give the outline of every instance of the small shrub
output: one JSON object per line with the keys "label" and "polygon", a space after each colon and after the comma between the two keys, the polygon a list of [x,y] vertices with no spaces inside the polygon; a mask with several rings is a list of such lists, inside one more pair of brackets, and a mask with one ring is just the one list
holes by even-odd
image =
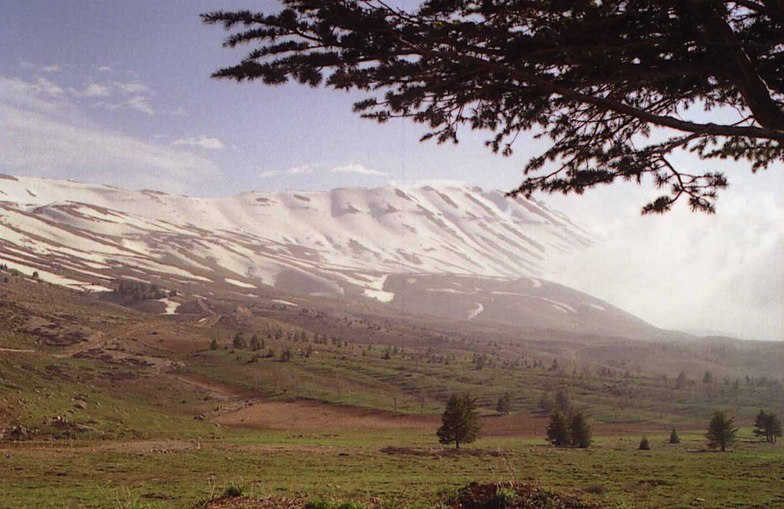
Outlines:
{"label": "small shrub", "polygon": [[638,446],[638,450],[650,450],[650,445],[648,439],[644,436],[641,440]]}
{"label": "small shrub", "polygon": [[673,428],[670,434],[669,441],[670,444],[677,444],[680,442],[680,438],[676,430],[674,429]]}
{"label": "small shrub", "polygon": [[607,490],[602,484],[598,483],[593,483],[583,488],[583,492],[592,494],[601,495],[605,494]]}
{"label": "small shrub", "polygon": [[223,498],[234,498],[243,496],[243,489],[240,485],[232,484],[224,489],[221,496]]}

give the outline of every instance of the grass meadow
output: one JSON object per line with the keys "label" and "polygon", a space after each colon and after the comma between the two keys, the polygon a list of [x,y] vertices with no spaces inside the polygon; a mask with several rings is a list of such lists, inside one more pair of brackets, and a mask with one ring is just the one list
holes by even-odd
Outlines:
{"label": "grass meadow", "polygon": [[650,435],[651,451],[637,451],[638,436],[598,436],[592,449],[557,449],[536,438],[482,438],[457,453],[438,445],[432,432],[407,430],[361,431],[327,429],[309,432],[224,430],[221,438],[162,439],[158,440],[65,441],[6,443],[0,446],[0,469],[5,473],[2,506],[9,508],[48,507],[137,507],[142,508],[189,507],[234,485],[250,496],[324,497],[365,503],[382,501],[387,507],[427,506],[439,499],[440,494],[473,481],[503,482],[510,481],[530,482],[612,507],[627,508],[688,507],[717,508],[784,507],[784,448],[751,441],[751,431],[743,428],[738,446],[725,453],[706,451],[701,433],[683,433],[680,445],[667,444],[665,435]]}

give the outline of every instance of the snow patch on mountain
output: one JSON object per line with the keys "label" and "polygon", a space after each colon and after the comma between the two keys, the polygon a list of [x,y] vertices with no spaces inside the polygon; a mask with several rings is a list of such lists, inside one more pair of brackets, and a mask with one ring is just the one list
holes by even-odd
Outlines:
{"label": "snow patch on mountain", "polygon": [[471,320],[475,318],[484,311],[484,305],[481,303],[476,303],[475,307],[469,311],[469,312],[467,316],[467,320]]}
{"label": "snow patch on mountain", "polygon": [[[509,277],[547,275],[547,251],[576,251],[592,241],[586,232],[535,200],[511,199],[499,192],[463,186],[406,188],[338,189],[328,192],[244,193],[233,197],[200,198],[36,178],[18,177],[0,179],[0,256],[10,248],[45,256],[53,271],[67,267],[78,272],[80,266],[92,269],[88,279],[112,279],[119,267],[129,267],[158,276],[166,275],[197,281],[224,280],[228,272],[272,286],[292,286],[292,281],[308,280],[314,293],[325,292],[341,293],[344,285],[357,285],[366,296],[388,303],[395,295],[383,289],[383,274],[416,273],[446,273]],[[362,273],[365,281],[355,280]]]}

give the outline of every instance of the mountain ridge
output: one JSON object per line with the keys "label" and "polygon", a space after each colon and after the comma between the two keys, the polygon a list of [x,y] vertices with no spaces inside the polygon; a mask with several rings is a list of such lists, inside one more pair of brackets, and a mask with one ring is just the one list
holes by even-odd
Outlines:
{"label": "mountain ridge", "polygon": [[191,287],[206,293],[220,287],[249,298],[269,288],[303,296],[363,299],[402,309],[459,319],[509,323],[613,334],[649,335],[655,328],[601,300],[547,281],[552,256],[578,252],[593,241],[589,233],[539,201],[507,197],[500,191],[486,191],[475,186],[346,188],[323,191],[244,192],[230,197],[204,198],[173,195],[150,190],[132,191],[116,187],[36,178],[3,176],[0,180],[0,261],[29,274],[36,271],[42,280],[90,291],[111,291],[117,279],[161,282],[173,288]]}

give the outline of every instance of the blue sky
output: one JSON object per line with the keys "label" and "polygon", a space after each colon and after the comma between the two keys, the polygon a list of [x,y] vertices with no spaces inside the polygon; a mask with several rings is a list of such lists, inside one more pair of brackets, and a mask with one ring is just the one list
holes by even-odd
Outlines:
{"label": "blue sky", "polygon": [[[359,119],[350,109],[359,96],[292,85],[272,88],[210,79],[210,73],[243,57],[243,50],[224,50],[220,45],[225,35],[221,28],[201,25],[198,14],[217,8],[275,8],[275,2],[232,1],[224,2],[194,0],[158,2],[40,1],[4,2],[0,24],[0,68],[3,77],[45,86],[51,83],[64,91],[57,97],[102,128],[175,153],[186,151],[205,161],[190,161],[199,171],[185,181],[179,167],[157,187],[199,195],[230,194],[250,189],[325,188],[346,185],[378,186],[390,179],[470,179],[491,187],[513,187],[522,161],[490,156],[479,136],[470,136],[457,147],[418,144],[422,129],[404,121],[381,126]],[[139,168],[132,172],[102,166],[101,158],[92,164],[52,164],[52,175],[132,186],[146,183],[145,173],[162,178],[161,168]],[[10,169],[18,173],[30,171],[41,172],[40,165],[14,164]],[[136,84],[134,92],[123,89]]]}
{"label": "blue sky", "polygon": [[[539,152],[529,138],[521,139],[512,158],[493,155],[483,144],[486,135],[463,131],[459,146],[418,143],[422,128],[402,120],[380,125],[354,116],[350,106],[360,96],[293,85],[276,87],[212,80],[209,73],[242,57],[244,51],[222,49],[223,29],[202,25],[198,14],[215,9],[277,9],[276,1],[224,0],[121,1],[117,0],[0,0],[0,173],[61,178],[205,196],[226,195],[249,190],[326,189],[341,186],[375,186],[393,182],[456,180],[488,188],[509,189],[518,183],[526,157]],[[649,187],[618,185],[579,197],[540,197],[595,232],[600,241],[584,256],[563,260],[562,282],[602,297],[660,326],[723,331],[745,337],[784,339],[784,167],[778,166],[759,176],[728,162],[718,168],[727,171],[731,186],[719,199],[719,213],[710,217],[690,214],[682,207],[663,218],[640,217],[639,208],[656,193]]]}

